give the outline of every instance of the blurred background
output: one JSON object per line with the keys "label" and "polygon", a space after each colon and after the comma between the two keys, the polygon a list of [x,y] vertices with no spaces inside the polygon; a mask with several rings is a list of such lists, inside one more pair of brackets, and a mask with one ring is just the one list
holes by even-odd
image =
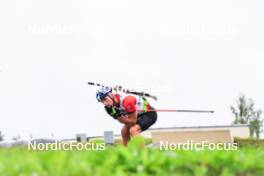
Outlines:
{"label": "blurred background", "polygon": [[22,138],[35,137],[44,137],[69,138],[74,137],[76,133],[87,133],[87,135],[102,135],[104,130],[110,130],[120,134],[121,124],[115,121],[105,113],[103,106],[96,101],[95,96],[96,89],[87,85],[88,80],[108,85],[121,85],[126,88],[132,88],[145,91],[158,96],[158,101],[149,100],[154,107],[161,109],[192,109],[215,110],[215,114],[159,113],[159,118],[154,127],[170,127],[224,125],[230,125],[234,118],[229,106],[234,105],[238,97],[243,94],[254,100],[256,108],[263,109],[264,105],[263,93],[264,85],[263,71],[264,43],[264,23],[263,0],[229,0],[217,1],[201,0],[174,1],[138,0],[133,1],[115,0],[111,1],[101,0],[96,1],[72,0],[57,1],[23,0],[0,1],[0,130],[7,140],[18,135]]}

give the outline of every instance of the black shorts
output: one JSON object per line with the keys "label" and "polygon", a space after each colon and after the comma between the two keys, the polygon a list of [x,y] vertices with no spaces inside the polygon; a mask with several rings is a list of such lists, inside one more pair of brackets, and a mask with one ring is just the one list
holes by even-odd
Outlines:
{"label": "black shorts", "polygon": [[156,122],[157,118],[157,112],[155,111],[151,111],[143,113],[138,116],[136,124],[137,124],[141,127],[141,131],[145,131],[146,130]]}

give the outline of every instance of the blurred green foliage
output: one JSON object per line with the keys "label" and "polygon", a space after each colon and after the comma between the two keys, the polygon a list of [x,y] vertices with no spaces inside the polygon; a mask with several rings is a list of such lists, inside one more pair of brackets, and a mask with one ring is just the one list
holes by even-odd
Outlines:
{"label": "blurred green foliage", "polygon": [[125,147],[120,145],[107,147],[106,150],[100,151],[30,151],[23,147],[19,147],[7,149],[0,149],[0,175],[7,176],[84,176],[88,175],[95,176],[103,176],[112,175],[116,176],[133,175],[147,176],[152,175],[158,175],[162,176],[166,175],[193,176],[193,175],[200,176],[208,175],[209,176],[229,176],[233,175],[242,176],[250,176],[254,175],[259,176],[264,175],[264,152],[263,148],[247,147],[243,147],[236,151],[211,151],[207,150],[201,151],[185,151],[181,150],[169,151],[164,151],[157,149],[145,147],[142,144],[144,139],[139,138],[135,138]]}

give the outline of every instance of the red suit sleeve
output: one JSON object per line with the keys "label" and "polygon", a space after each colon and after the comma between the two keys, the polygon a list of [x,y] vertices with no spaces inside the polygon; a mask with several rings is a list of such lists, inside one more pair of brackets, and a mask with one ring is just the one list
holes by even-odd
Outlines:
{"label": "red suit sleeve", "polygon": [[129,96],[131,95],[127,96],[126,96],[123,101],[122,106],[126,109],[124,110],[128,113],[134,113],[136,110],[136,98],[133,96]]}

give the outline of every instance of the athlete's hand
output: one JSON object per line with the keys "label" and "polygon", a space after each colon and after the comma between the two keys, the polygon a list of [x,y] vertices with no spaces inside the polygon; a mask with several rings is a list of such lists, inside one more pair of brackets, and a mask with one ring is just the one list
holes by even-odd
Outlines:
{"label": "athlete's hand", "polygon": [[122,115],[117,118],[117,119],[120,123],[127,124],[128,116],[129,115]]}
{"label": "athlete's hand", "polygon": [[128,115],[124,114],[123,115],[122,113],[121,118],[128,118]]}

